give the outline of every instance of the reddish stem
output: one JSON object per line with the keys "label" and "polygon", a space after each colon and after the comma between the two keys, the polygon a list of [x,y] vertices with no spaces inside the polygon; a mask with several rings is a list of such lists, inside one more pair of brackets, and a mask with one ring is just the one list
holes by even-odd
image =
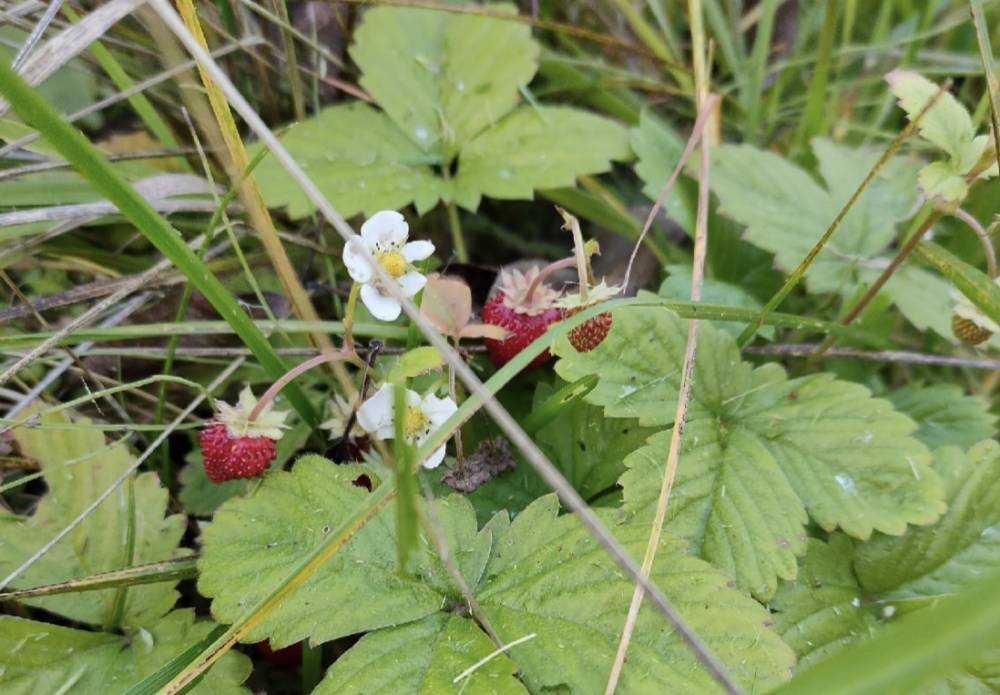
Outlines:
{"label": "reddish stem", "polygon": [[543,268],[529,286],[525,296],[525,301],[529,302],[533,299],[533,295],[537,288],[548,276],[557,271],[574,266],[576,261],[575,256],[553,262]]}
{"label": "reddish stem", "polygon": [[271,385],[261,398],[248,416],[248,422],[254,422],[268,403],[273,400],[278,393],[293,380],[303,373],[319,365],[346,360],[356,357],[355,352],[340,351],[326,352],[309,359],[292,368]]}

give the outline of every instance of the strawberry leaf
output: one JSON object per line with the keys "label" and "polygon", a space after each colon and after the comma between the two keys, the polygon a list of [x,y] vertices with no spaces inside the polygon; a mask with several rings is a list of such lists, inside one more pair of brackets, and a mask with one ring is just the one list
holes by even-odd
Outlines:
{"label": "strawberry leaf", "polygon": [[965,450],[978,442],[996,435],[997,417],[990,413],[990,404],[979,396],[966,395],[956,384],[927,384],[913,383],[885,395],[896,408],[916,421],[920,428],[913,434],[933,450],[943,446],[957,446]]}
{"label": "strawberry leaf", "polygon": [[858,550],[856,569],[862,585],[866,591],[891,599],[935,596],[955,592],[978,577],[1000,568],[1000,445],[995,441],[984,441],[974,446],[966,453],[955,447],[946,447],[936,451],[934,467],[945,482],[949,507],[943,518],[933,527],[910,529],[906,535],[898,538],[878,535]]}
{"label": "strawberry leaf", "polygon": [[[48,489],[33,515],[24,522],[0,518],[0,575],[12,571],[73,520],[134,462],[124,442],[109,445],[98,429],[68,429],[67,425],[83,428],[92,423],[84,418],[72,423],[64,413],[42,414],[39,426],[15,428],[14,437],[22,452],[40,464]],[[175,557],[186,524],[182,515],[165,516],[169,496],[154,473],[143,473],[134,478],[134,552],[129,558],[124,540],[130,523],[126,484],[106,500],[77,527],[13,582],[14,588],[25,588],[65,581],[135,565]],[[120,588],[90,592],[85,601],[71,594],[26,599],[26,603],[90,625],[111,625],[118,608],[123,595],[126,604],[120,609],[121,622],[133,628],[149,625],[169,611],[177,599],[174,581],[130,588],[122,595]]]}
{"label": "strawberry leaf", "polygon": [[797,669],[801,669],[853,642],[874,632],[878,621],[871,609],[862,606],[863,592],[852,569],[854,550],[850,539],[841,534],[833,534],[828,543],[811,537],[797,577],[794,582],[783,582],[769,605],[775,616],[775,628],[798,656]]}
{"label": "strawberry leaf", "polygon": [[[666,529],[690,541],[693,553],[717,565],[762,601],[774,594],[778,579],[795,577],[795,557],[804,553],[806,513],[825,530],[840,528],[856,538],[868,538],[874,530],[900,535],[908,524],[932,523],[944,511],[942,482],[930,467],[928,449],[910,436],[916,425],[860,386],[835,380],[825,373],[790,380],[776,363],[755,368],[743,362],[732,338],[708,324],[702,324],[681,457],[668,512]],[[611,333],[595,350],[578,354],[563,336],[552,347],[560,359],[555,370],[568,382],[594,373],[600,379],[586,400],[603,407],[606,416],[637,418],[643,425],[670,425],[675,408],[688,323],[666,309],[633,307],[615,310]],[[626,511],[651,519],[663,473],[668,433],[664,432],[625,459],[628,471],[622,478]]]}
{"label": "strawberry leaf", "polygon": [[[214,627],[208,622],[195,622],[194,610],[186,609],[173,612],[130,636],[82,630],[8,616],[0,616],[0,691],[12,695],[66,692],[96,693],[101,692],[123,693],[163,666],[177,654],[202,640]],[[251,659],[232,649],[220,658],[190,692],[205,695],[223,695],[248,693],[240,684],[250,675]]]}
{"label": "strawberry leaf", "polygon": [[[359,83],[381,106],[401,131],[423,151],[436,154],[446,161],[466,143],[514,108],[520,100],[519,90],[530,82],[536,71],[539,48],[526,24],[464,14],[418,9],[385,7],[369,10],[354,36],[351,56],[363,72]],[[490,10],[512,14],[517,10],[511,5],[491,5]]]}
{"label": "strawberry leaf", "polygon": [[513,675],[518,668],[505,654],[498,655],[475,670],[470,676],[456,684],[452,681],[467,669],[493,652],[496,647],[481,629],[470,620],[454,615],[438,613],[415,622],[370,633],[333,664],[313,695],[330,695],[348,692],[353,693],[400,692],[415,693],[438,693],[458,690],[467,695],[481,695],[525,693],[525,688]]}
{"label": "strawberry leaf", "polygon": [[[495,549],[477,594],[482,608],[503,641],[508,642],[533,632],[537,637],[507,651],[520,668],[522,678],[532,692],[552,690],[588,692],[607,679],[633,586],[572,515],[560,515],[554,494],[537,500],[509,525],[494,527]],[[758,604],[730,588],[724,575],[702,561],[686,555],[682,541],[664,535],[651,576],[699,636],[744,686],[765,690],[785,679],[791,663],[791,653],[768,627],[770,617]],[[647,606],[642,608],[619,685],[621,692],[715,692],[717,688],[673,630],[666,629],[660,617]],[[648,524],[614,523],[616,512],[603,511],[604,520],[633,557],[641,556],[649,533]]]}
{"label": "strawberry leaf", "polygon": [[[212,614],[221,623],[233,623],[245,609],[273,590],[300,558],[318,544],[366,498],[368,489],[351,484],[363,473],[375,480],[375,474],[365,466],[337,465],[319,456],[306,456],[297,461],[292,472],[271,472],[252,497],[228,500],[204,531],[199,583],[200,593],[212,598]],[[417,550],[410,573],[399,572],[392,505],[371,520],[305,583],[288,594],[245,639],[250,643],[269,638],[274,649],[308,638],[318,643],[353,634],[421,618],[442,609],[450,594],[450,580],[440,561],[428,554],[425,539]],[[466,501],[458,496],[439,502],[437,511],[453,547],[461,549],[456,560],[469,582],[476,583],[489,552],[490,534],[477,534],[474,513]]]}
{"label": "strawberry leaf", "polygon": [[[434,175],[429,166],[434,160],[404,135],[386,115],[366,104],[357,102],[324,109],[316,115],[293,126],[282,138],[283,144],[341,213],[347,217],[363,212],[369,216],[382,209],[397,209],[413,202],[419,211],[430,210],[441,196],[441,180]],[[268,156],[258,166],[255,173],[267,206],[286,207],[291,218],[301,218],[312,213],[314,205],[276,158]],[[258,151],[251,147],[250,157]]]}
{"label": "strawberry leaf", "polygon": [[[619,477],[625,470],[623,461],[628,454],[642,445],[656,430],[640,426],[635,420],[606,418],[602,409],[578,399],[567,407],[563,407],[556,419],[537,431],[537,443],[584,498],[590,499],[616,485]],[[535,395],[536,408],[552,394],[554,388],[544,383],[537,388]]]}
{"label": "strawberry leaf", "polygon": [[454,198],[457,203],[470,210],[476,210],[482,195],[503,199],[532,198],[534,189],[573,186],[577,175],[610,171],[612,160],[630,159],[627,130],[611,120],[572,108],[523,106],[480,135],[462,150],[455,185]]}

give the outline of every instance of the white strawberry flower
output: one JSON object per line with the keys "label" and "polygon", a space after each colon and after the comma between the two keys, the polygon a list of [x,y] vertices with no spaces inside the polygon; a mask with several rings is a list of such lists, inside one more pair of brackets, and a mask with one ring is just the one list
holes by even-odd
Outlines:
{"label": "white strawberry flower", "polygon": [[[407,389],[405,393],[405,410],[403,428],[405,438],[408,443],[420,446],[458,409],[452,398],[439,398],[430,393],[422,397],[414,391]],[[362,404],[357,413],[357,420],[365,430],[380,440],[395,438],[394,385],[385,383],[374,395]],[[440,445],[423,464],[425,468],[435,468],[444,460],[446,445]]]}
{"label": "white strawberry flower", "polygon": [[360,235],[354,235],[344,247],[343,260],[352,279],[361,285],[360,298],[374,317],[386,321],[394,321],[401,313],[401,303],[391,296],[376,276],[374,268],[365,256],[364,249],[368,250],[372,256],[397,283],[404,297],[412,297],[424,287],[427,279],[413,267],[413,263],[428,258],[434,251],[434,245],[430,241],[420,240],[407,243],[408,235],[408,225],[402,215],[396,211],[385,210],[376,213],[362,225]]}

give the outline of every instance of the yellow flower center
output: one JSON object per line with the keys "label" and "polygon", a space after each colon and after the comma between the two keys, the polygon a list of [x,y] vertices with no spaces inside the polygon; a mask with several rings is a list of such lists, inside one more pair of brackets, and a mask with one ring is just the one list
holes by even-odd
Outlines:
{"label": "yellow flower center", "polygon": [[377,259],[380,265],[386,270],[388,274],[394,278],[398,278],[406,273],[407,262],[401,253],[397,251],[387,251],[378,255]]}
{"label": "yellow flower center", "polygon": [[407,438],[412,438],[422,433],[429,426],[430,420],[418,406],[408,406],[405,411],[403,428],[404,434]]}

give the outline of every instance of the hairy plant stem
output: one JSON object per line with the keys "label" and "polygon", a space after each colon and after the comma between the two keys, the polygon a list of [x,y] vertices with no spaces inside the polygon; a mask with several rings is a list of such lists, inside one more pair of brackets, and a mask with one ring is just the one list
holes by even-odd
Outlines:
{"label": "hairy plant stem", "polygon": [[573,267],[577,262],[577,258],[574,256],[558,260],[544,267],[538,274],[536,278],[532,281],[527,290],[525,296],[525,301],[530,304],[535,291],[545,279],[553,273],[566,268]]}
{"label": "hairy plant stem", "polygon": [[320,365],[336,362],[349,361],[360,367],[364,367],[365,363],[353,352],[344,350],[332,352],[325,352],[301,363],[292,368],[271,385],[260,398],[248,417],[249,422],[254,422],[269,402],[271,402],[283,388],[300,375]]}

